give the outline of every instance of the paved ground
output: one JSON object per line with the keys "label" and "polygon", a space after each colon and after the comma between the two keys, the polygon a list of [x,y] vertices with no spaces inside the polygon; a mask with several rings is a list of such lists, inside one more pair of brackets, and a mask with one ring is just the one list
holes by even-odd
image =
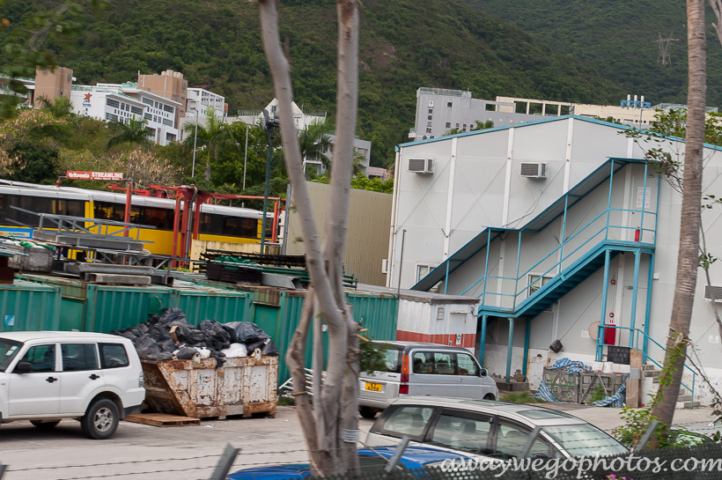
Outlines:
{"label": "paved ground", "polygon": [[[242,449],[234,468],[262,464],[273,464],[305,461],[307,457],[294,409],[290,407],[279,407],[275,418],[259,418],[202,422],[201,426],[161,428],[123,422],[112,439],[104,441],[89,440],[82,436],[78,421],[64,421],[53,431],[41,432],[25,421],[0,426],[0,463],[9,465],[9,470],[3,480],[90,480],[110,477],[125,480],[153,478],[179,480],[207,479],[227,443]],[[621,423],[616,409],[559,405],[554,408],[563,409],[608,431]],[[677,423],[705,423],[710,421],[711,409],[677,410],[676,419]],[[361,429],[366,433],[373,422],[360,419]]]}

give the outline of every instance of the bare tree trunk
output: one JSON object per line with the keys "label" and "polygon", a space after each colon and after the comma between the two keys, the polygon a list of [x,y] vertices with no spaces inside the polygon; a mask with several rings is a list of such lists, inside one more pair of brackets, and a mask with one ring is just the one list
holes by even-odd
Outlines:
{"label": "bare tree trunk", "polygon": [[[318,446],[311,453],[314,471],[323,475],[331,475],[358,468],[355,447],[358,435],[357,404],[359,365],[358,327],[346,302],[343,286],[342,265],[347,235],[350,187],[357,103],[358,53],[358,35],[359,21],[357,0],[337,0],[339,21],[338,58],[338,101],[335,156],[331,185],[330,211],[327,219],[324,245],[321,249],[303,171],[303,164],[292,112],[292,96],[289,64],[283,53],[278,28],[278,0],[256,0],[259,5],[264,48],[269,64],[278,105],[281,136],[289,179],[293,186],[294,202],[299,217],[306,254],[306,261],[315,294],[306,296],[304,313],[314,318],[314,408],[307,402],[298,402],[297,408],[309,446],[315,441]],[[306,387],[305,380],[301,383],[305,345],[298,330],[287,355],[296,361],[289,364],[294,380],[294,390],[300,394]],[[321,383],[323,346],[320,329],[323,320],[328,328],[328,356],[326,376]],[[313,429],[308,424],[309,418],[314,418],[316,423]]]}
{"label": "bare tree trunk", "polygon": [[705,0],[687,0],[689,77],[688,109],[680,232],[680,240],[676,281],[669,335],[667,343],[663,372],[660,378],[660,388],[655,399],[652,414],[668,427],[672,424],[686,357],[689,328],[692,314],[699,262],[699,241],[704,135],[705,131],[706,67]]}

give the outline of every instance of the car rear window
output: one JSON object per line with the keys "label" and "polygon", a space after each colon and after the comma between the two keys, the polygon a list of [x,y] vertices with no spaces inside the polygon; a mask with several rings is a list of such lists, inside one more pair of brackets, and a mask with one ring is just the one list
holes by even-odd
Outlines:
{"label": "car rear window", "polygon": [[401,364],[402,348],[392,345],[381,343],[374,343],[371,344],[375,350],[381,355],[380,361],[371,360],[376,364],[376,372],[395,373],[401,373]]}
{"label": "car rear window", "polygon": [[425,430],[434,413],[434,407],[418,406],[401,406],[392,409],[386,418],[382,427],[385,432],[392,435],[400,437],[406,435],[410,437],[420,437]]}
{"label": "car rear window", "polygon": [[548,427],[543,427],[543,431],[552,436],[562,447],[566,452],[573,456],[593,456],[597,455],[601,456],[614,455],[628,452],[626,448],[613,438],[604,432],[593,426],[588,424],[580,425],[564,425]]}
{"label": "car rear window", "polygon": [[129,366],[129,361],[127,353],[124,346],[121,344],[99,344],[102,368],[105,369],[120,368]]}

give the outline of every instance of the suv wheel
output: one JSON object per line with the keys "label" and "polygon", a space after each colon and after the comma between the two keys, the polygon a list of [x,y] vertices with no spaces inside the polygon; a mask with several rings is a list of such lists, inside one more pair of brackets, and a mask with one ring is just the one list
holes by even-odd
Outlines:
{"label": "suv wheel", "polygon": [[91,403],[86,413],[81,419],[81,427],[84,434],[90,438],[97,439],[106,439],[111,437],[115,432],[118,426],[119,420],[119,410],[116,404],[112,401],[108,399],[100,399]]}
{"label": "suv wheel", "polygon": [[368,419],[371,420],[375,418],[377,411],[374,409],[366,406],[362,406],[358,409],[360,414],[364,419]]}
{"label": "suv wheel", "polygon": [[37,420],[33,420],[35,421],[31,421],[31,424],[37,428],[41,430],[50,430],[57,426],[60,422],[59,420],[53,421],[49,421],[45,422]]}

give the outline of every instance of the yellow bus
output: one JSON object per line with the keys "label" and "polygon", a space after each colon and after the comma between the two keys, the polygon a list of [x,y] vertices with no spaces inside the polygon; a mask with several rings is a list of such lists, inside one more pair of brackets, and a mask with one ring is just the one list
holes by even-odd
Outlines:
{"label": "yellow bus", "polygon": [[[17,207],[31,212],[73,216],[94,219],[124,221],[126,195],[115,193],[74,188],[35,185],[2,180],[0,186],[0,235],[32,239],[32,229],[39,226],[39,217],[13,208]],[[262,227],[262,212],[258,210],[206,204],[202,204],[200,213],[199,240],[235,243],[260,243]],[[172,255],[173,231],[176,200],[132,195],[130,223],[155,227],[139,229],[139,239],[146,242],[145,247],[151,254]],[[267,213],[266,240],[272,238],[273,222],[273,213]],[[109,233],[120,231],[122,227],[111,227]]]}

